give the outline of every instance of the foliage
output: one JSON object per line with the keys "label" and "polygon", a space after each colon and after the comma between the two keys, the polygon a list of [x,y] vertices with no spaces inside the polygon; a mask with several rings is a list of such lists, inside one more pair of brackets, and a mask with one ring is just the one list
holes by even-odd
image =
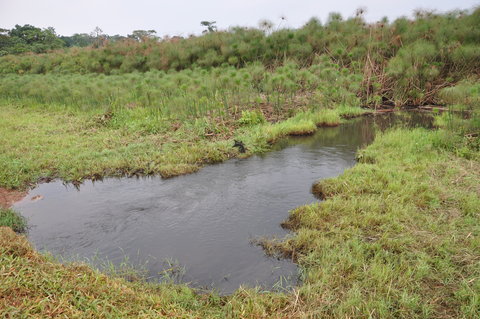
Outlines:
{"label": "foliage", "polygon": [[42,30],[42,29],[27,24],[23,26],[17,25],[13,29],[9,30],[1,29],[0,39],[0,55],[13,54],[17,54],[27,52],[43,53],[49,50],[57,49],[63,47],[64,43],[56,34],[54,29],[50,27]]}
{"label": "foliage", "polygon": [[[199,68],[177,72],[151,71],[142,74],[134,73],[105,76],[96,74],[79,75],[75,74],[17,75],[0,75],[0,94],[13,100],[26,100],[47,104],[62,104],[67,107],[81,110],[92,109],[114,112],[109,124],[115,125],[121,112],[144,106],[153,119],[165,119],[174,118],[182,120],[207,116],[211,117],[216,116],[225,120],[240,117],[240,110],[270,107],[274,116],[282,116],[286,109],[301,110],[309,106],[313,108],[330,107],[339,103],[348,106],[356,106],[360,103],[356,97],[361,80],[360,76],[341,70],[326,57],[321,61],[307,69],[300,69],[294,62],[278,68],[272,72],[268,72],[261,66],[253,65],[240,69],[228,66],[205,70]],[[310,91],[316,91],[315,95],[304,94]],[[136,60],[131,63],[144,63]]]}
{"label": "foliage", "polygon": [[261,112],[257,110],[253,111],[245,110],[246,111],[242,111],[242,113],[241,117],[238,121],[240,125],[255,125],[263,123],[266,121],[264,116]]}
{"label": "foliage", "polygon": [[437,125],[445,129],[445,135],[435,143],[444,148],[454,152],[459,156],[469,159],[480,159],[480,81],[473,82],[466,80],[453,87],[443,89],[440,93],[440,97],[447,103],[452,105],[448,111],[441,114],[436,117],[435,121]]}
{"label": "foliage", "polygon": [[19,189],[25,189],[31,184],[45,178],[60,178],[66,181],[78,183],[87,178],[96,179],[105,176],[127,176],[155,174],[168,177],[195,172],[205,164],[220,162],[238,155],[238,151],[232,147],[234,138],[243,141],[247,148],[246,156],[270,149],[270,143],[284,136],[310,134],[314,132],[319,125],[339,125],[340,117],[336,110],[324,110],[317,112],[301,112],[286,121],[275,123],[266,122],[262,124],[237,128],[235,121],[216,122],[206,118],[199,118],[179,122],[168,119],[164,120],[153,115],[148,108],[140,107],[121,110],[112,113],[99,110],[86,110],[66,109],[62,106],[51,104],[46,108],[44,104],[23,101],[16,104],[2,100],[0,107],[0,187]]}
{"label": "foliage", "polygon": [[202,32],[204,33],[209,33],[217,31],[216,22],[217,21],[201,21],[200,24],[201,25],[207,28],[207,29]]}
{"label": "foliage", "polygon": [[90,35],[91,34],[83,33],[76,33],[71,36],[61,36],[60,39],[64,42],[66,47],[85,47],[93,45],[95,41],[95,37]]}
{"label": "foliage", "polygon": [[144,42],[148,40],[149,39],[158,39],[158,37],[156,35],[156,31],[154,30],[134,30],[132,33],[132,34],[127,35],[127,37],[139,42]]}
{"label": "foliage", "polygon": [[[227,64],[239,68],[255,63],[262,65],[268,69],[282,67],[293,62],[301,69],[315,65],[321,59],[327,58],[339,71],[362,76],[358,96],[363,104],[377,106],[383,103],[398,105],[436,103],[436,92],[469,75],[478,75],[480,56],[480,9],[473,9],[468,12],[453,11],[445,14],[437,14],[418,11],[414,20],[400,18],[390,23],[385,19],[377,23],[367,24],[360,13],[346,20],[337,14],[332,14],[326,24],[322,25],[318,20],[312,19],[300,29],[280,28],[272,32],[268,24],[263,23],[261,29],[236,27],[226,31],[217,31],[213,22],[203,20],[208,32],[201,36],[166,38],[160,41],[153,36],[153,31],[138,30],[130,36],[137,40],[108,41],[108,36],[104,36],[105,41],[95,49],[89,48],[68,50],[36,55],[6,56],[0,59],[0,73],[97,73],[112,74],[160,70],[165,71],[215,67]],[[288,76],[272,80],[271,86],[278,86],[284,91],[291,89]],[[329,76],[329,67],[317,71]],[[343,96],[345,92],[334,92],[327,94]]]}

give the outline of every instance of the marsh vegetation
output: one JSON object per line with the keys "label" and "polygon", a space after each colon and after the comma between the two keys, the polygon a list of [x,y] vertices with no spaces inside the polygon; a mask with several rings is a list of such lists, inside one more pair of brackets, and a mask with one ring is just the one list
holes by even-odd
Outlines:
{"label": "marsh vegetation", "polygon": [[[436,129],[397,128],[378,135],[372,144],[358,152],[358,164],[338,177],[320,181],[314,188],[325,200],[292,210],[284,225],[293,232],[285,239],[262,242],[267,252],[293,259],[301,269],[303,281],[293,292],[281,293],[241,288],[231,295],[221,297],[214,293],[200,294],[185,285],[166,283],[155,285],[109,277],[84,265],[62,265],[34,251],[24,237],[15,234],[7,227],[0,229],[0,315],[14,317],[156,317],[183,317],[468,318],[480,316],[480,222],[480,83],[480,9],[440,14],[418,11],[414,19],[401,18],[366,24],[360,12],[347,20],[335,13],[323,24],[315,18],[299,29],[239,28],[217,30],[187,39],[143,37],[114,41],[103,40],[86,47],[40,49],[41,54],[10,50],[0,58],[0,188],[23,191],[40,182],[58,178],[78,184],[85,179],[153,174],[169,177],[197,171],[204,165],[265,152],[283,136],[312,134],[321,126],[336,126],[350,118],[380,109],[440,105],[448,111],[434,112]],[[12,210],[1,209],[0,224],[20,231],[26,225]],[[11,34],[0,34],[1,43],[10,43]],[[243,144],[245,153],[233,147],[237,140]]]}

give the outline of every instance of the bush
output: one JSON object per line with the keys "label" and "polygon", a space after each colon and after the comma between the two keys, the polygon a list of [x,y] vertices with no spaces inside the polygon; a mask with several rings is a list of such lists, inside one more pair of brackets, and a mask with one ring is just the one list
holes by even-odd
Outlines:
{"label": "bush", "polygon": [[266,122],[266,120],[262,112],[261,112],[257,110],[252,111],[246,110],[247,111],[242,111],[242,115],[240,119],[238,121],[239,124],[243,126],[255,125],[260,124]]}

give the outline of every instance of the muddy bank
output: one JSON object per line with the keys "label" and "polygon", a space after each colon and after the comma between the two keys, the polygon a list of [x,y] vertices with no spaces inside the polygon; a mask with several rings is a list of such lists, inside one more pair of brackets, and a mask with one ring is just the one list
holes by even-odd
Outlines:
{"label": "muddy bank", "polygon": [[27,194],[27,192],[25,191],[14,190],[10,190],[3,188],[0,187],[0,207],[4,208],[8,208],[16,202],[19,201],[24,198]]}

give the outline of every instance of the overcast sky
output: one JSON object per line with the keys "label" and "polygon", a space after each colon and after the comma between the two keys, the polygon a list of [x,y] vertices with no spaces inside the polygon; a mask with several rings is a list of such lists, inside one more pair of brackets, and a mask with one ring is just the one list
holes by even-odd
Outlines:
{"label": "overcast sky", "polygon": [[480,0],[427,0],[423,1],[403,0],[392,1],[388,0],[332,0],[324,1],[316,0],[167,0],[51,0],[0,0],[0,27],[10,29],[16,24],[30,24],[44,28],[52,25],[60,35],[70,35],[74,33],[89,33],[97,26],[109,35],[118,34],[125,35],[136,29],[155,29],[160,36],[167,35],[179,35],[186,36],[204,30],[200,25],[201,20],[216,21],[219,29],[225,29],[231,26],[257,26],[260,20],[268,19],[278,25],[282,16],[287,17],[281,26],[299,27],[314,16],[325,22],[329,12],[339,12],[345,17],[352,16],[358,7],[367,7],[366,20],[376,21],[387,15],[391,20],[403,15],[411,16],[414,9],[434,9],[441,12],[457,9],[469,9],[480,5]]}

